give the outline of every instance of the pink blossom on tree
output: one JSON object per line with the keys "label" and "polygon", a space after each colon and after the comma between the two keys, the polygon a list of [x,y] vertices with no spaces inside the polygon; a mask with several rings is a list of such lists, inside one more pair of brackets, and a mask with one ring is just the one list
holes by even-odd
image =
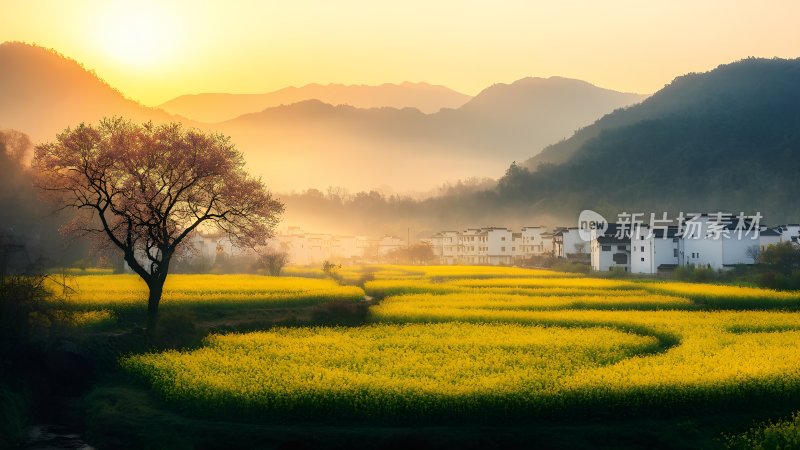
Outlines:
{"label": "pink blossom on tree", "polygon": [[243,157],[225,136],[184,128],[178,123],[156,125],[151,123],[139,124],[120,118],[106,118],[96,126],[81,124],[58,135],[56,141],[36,146],[33,163],[38,185],[62,208],[75,208],[87,214],[78,214],[69,229],[99,236],[121,250],[128,266],[146,282],[149,288],[148,311],[151,327],[154,323],[171,260],[192,233],[200,228],[212,228],[226,234],[236,245],[254,248],[267,242],[285,206],[269,194],[261,180],[250,177],[244,169]]}

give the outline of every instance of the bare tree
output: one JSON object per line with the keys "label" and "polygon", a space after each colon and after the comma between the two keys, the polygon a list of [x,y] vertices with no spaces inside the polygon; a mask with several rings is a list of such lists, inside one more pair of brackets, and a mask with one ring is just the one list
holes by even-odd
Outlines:
{"label": "bare tree", "polygon": [[251,177],[245,172],[243,158],[227,137],[195,130],[184,130],[179,123],[156,125],[149,123],[140,125],[121,118],[106,118],[96,126],[83,124],[59,134],[56,140],[36,147],[33,162],[38,184],[62,208],[76,208],[89,214],[78,214],[67,230],[97,236],[121,250],[128,266],[144,280],[149,288],[148,305],[148,327],[153,328],[171,260],[190,234],[199,228],[217,229],[237,245],[251,247],[264,245],[278,223],[284,205],[272,197],[260,180]]}

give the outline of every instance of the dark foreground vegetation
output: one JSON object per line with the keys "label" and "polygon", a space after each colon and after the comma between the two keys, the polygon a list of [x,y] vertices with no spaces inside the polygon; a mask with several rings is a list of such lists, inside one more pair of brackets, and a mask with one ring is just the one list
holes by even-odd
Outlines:
{"label": "dark foreground vegetation", "polygon": [[[145,388],[117,369],[117,360],[122,355],[177,349],[199,348],[204,337],[211,333],[263,330],[276,326],[353,326],[365,322],[367,304],[337,301],[311,306],[250,310],[235,309],[209,311],[185,309],[161,313],[156,330],[149,331],[141,326],[145,321],[145,312],[120,314],[114,324],[93,328],[80,326],[74,322],[57,297],[43,288],[44,275],[5,276],[0,283],[0,382],[0,448],[16,448],[25,444],[32,424],[55,424],[73,432],[78,431],[99,448],[204,448],[204,444],[195,447],[191,440],[178,444],[177,437],[160,428],[159,419],[168,416],[181,417],[161,410],[157,403],[146,403],[148,418],[136,416],[140,406],[124,398],[107,406],[106,386],[116,386],[120,393],[133,393],[133,398],[150,397]],[[225,441],[219,441],[217,447],[225,449]],[[105,422],[109,417],[124,423]],[[216,442],[207,433],[208,442]]]}

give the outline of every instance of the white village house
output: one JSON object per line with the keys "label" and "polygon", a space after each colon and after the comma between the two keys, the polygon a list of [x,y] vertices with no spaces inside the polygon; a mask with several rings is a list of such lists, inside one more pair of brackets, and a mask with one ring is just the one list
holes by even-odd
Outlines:
{"label": "white village house", "polygon": [[609,228],[603,234],[596,229],[590,230],[590,260],[592,269],[596,271],[608,271],[614,269],[621,270],[626,272],[630,271],[630,239],[619,236],[615,224],[609,224]]}
{"label": "white village house", "polygon": [[541,256],[552,252],[552,241],[544,227],[538,226],[522,227],[521,232],[515,232],[510,229],[502,227],[470,228],[462,232],[456,231],[441,231],[422,241],[429,243],[433,252],[440,264],[472,264],[509,265],[534,256]]}
{"label": "white village house", "polygon": [[546,229],[541,226],[527,226],[522,228],[520,233],[521,241],[518,246],[519,254],[523,258],[529,255],[543,255],[552,251],[552,235],[547,234]]}
{"label": "white village house", "polygon": [[590,253],[589,243],[580,237],[579,227],[570,227],[568,228],[556,228],[553,233],[553,248],[554,256],[562,258],[569,258],[573,257],[582,258]]}
{"label": "white village house", "polygon": [[[715,215],[703,214],[676,226],[672,225],[651,228],[645,225],[623,225],[626,237],[619,236],[620,224],[610,224],[603,234],[590,229],[588,241],[581,237],[581,230],[577,227],[560,227],[549,231],[543,226],[527,226],[516,232],[504,227],[469,228],[463,231],[440,231],[421,241],[428,243],[439,264],[467,264],[510,265],[549,255],[564,258],[588,260],[595,271],[619,270],[642,274],[654,274],[671,271],[679,266],[692,265],[723,269],[739,264],[753,264],[753,255],[771,245],[783,242],[800,243],[800,224],[790,224],[771,227],[759,226],[757,231],[739,232],[735,222],[717,226]],[[280,231],[268,244],[273,250],[287,252],[290,264],[304,265],[319,264],[327,260],[349,263],[366,262],[379,262],[393,251],[405,248],[410,244],[405,240],[395,236],[384,236],[379,239],[369,239],[363,236],[309,233],[295,226]],[[196,233],[190,241],[196,255],[212,260],[219,255],[236,255],[242,252],[222,236]],[[752,229],[751,223],[738,224]]]}
{"label": "white village house", "polygon": [[775,227],[776,232],[780,233],[781,237],[780,242],[787,242],[800,243],[800,224],[789,224],[785,225],[779,225]]}
{"label": "white village house", "polygon": [[[753,264],[759,251],[763,251],[767,246],[781,242],[797,242],[800,227],[782,226],[770,228],[762,226],[750,219],[740,220],[720,220],[718,215],[700,214],[671,226],[650,227],[645,225],[610,224],[604,233],[591,229],[590,238],[592,270],[606,271],[616,267],[633,273],[654,274],[671,271],[680,266],[709,267],[716,270],[726,269],[741,264]],[[626,265],[622,252],[628,250],[629,261]]]}
{"label": "white village house", "polygon": [[679,265],[680,243],[677,226],[657,227],[642,226],[637,228],[631,235],[631,272],[641,274],[653,274],[672,271]]}
{"label": "white village house", "polygon": [[431,246],[432,251],[441,264],[454,264],[458,263],[459,259],[460,232],[456,231],[442,231],[435,234],[426,240]]}

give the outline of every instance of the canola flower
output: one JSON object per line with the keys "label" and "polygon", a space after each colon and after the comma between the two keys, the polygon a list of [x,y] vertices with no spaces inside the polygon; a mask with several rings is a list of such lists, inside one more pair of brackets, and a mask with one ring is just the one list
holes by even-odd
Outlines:
{"label": "canola flower", "polygon": [[[577,277],[581,275],[547,270],[512,267],[492,266],[466,266],[452,265],[430,266],[374,265],[356,265],[354,266],[343,266],[337,269],[336,273],[345,280],[349,282],[357,281],[365,278],[371,280],[431,280],[442,281],[458,279],[519,278],[560,278]],[[315,278],[324,278],[328,275],[320,267],[288,266],[282,270],[282,275]]]}
{"label": "canola flower", "polygon": [[656,283],[641,283],[642,287],[653,292],[685,296],[712,307],[730,309],[760,309],[771,308],[796,309],[800,308],[800,294],[795,292],[777,291],[772,289],[697,283],[675,282],[658,282]]}
{"label": "canola flower", "polygon": [[719,398],[729,394],[756,393],[778,396],[800,391],[800,317],[793,313],[773,312],[629,311],[550,311],[467,309],[447,307],[420,310],[406,309],[402,303],[386,303],[371,309],[374,320],[404,323],[434,323],[454,321],[482,323],[507,323],[561,326],[604,326],[656,336],[661,339],[665,352],[630,358],[609,366],[583,372],[564,381],[565,392],[591,399],[605,398],[601,403],[607,406],[668,405],[701,398]]}
{"label": "canola flower", "polygon": [[[148,379],[159,393],[173,402],[202,411],[213,405],[228,413],[322,417],[334,410],[338,416],[374,418],[502,417],[506,414],[546,414],[589,409],[634,411],[638,408],[671,407],[728,399],[771,401],[800,390],[800,331],[764,333],[732,333],[730,328],[747,324],[800,326],[800,320],[789,313],[754,312],[750,313],[669,311],[529,311],[449,309],[419,311],[416,316],[382,317],[383,322],[356,328],[310,328],[212,337],[201,350],[135,356],[125,360],[124,367]],[[635,344],[622,353],[616,353],[622,341]],[[617,346],[611,354],[604,345]]]}
{"label": "canola flower", "polygon": [[[449,279],[462,278],[478,279],[487,278],[509,278],[513,277],[530,278],[559,278],[578,277],[579,274],[560,272],[550,270],[495,266],[459,266],[443,265],[441,266],[423,266],[416,269],[423,273],[425,278]],[[411,271],[416,267],[414,266],[399,266],[406,270]]]}
{"label": "canola flower", "polygon": [[477,413],[498,412],[555,392],[564,377],[658,348],[657,339],[605,328],[577,329],[496,324],[443,323],[435,325],[417,324],[376,324],[355,328],[278,329],[270,332],[211,336],[200,350],[134,356],[122,360],[123,367],[150,380],[156,390],[170,401],[202,407],[212,405],[234,413],[295,414],[305,418],[335,412],[342,415],[372,417],[398,414],[423,416],[461,410]]}
{"label": "canola flower", "polygon": [[115,316],[113,312],[108,310],[91,310],[87,311],[75,311],[67,312],[67,322],[74,326],[84,328],[92,328],[113,323],[115,319]]}
{"label": "canola flower", "polygon": [[[334,269],[333,273],[344,282],[350,284],[354,284],[366,279],[384,279],[389,280],[420,279],[425,275],[425,271],[415,270],[411,267],[407,268],[401,268],[396,266],[376,265],[356,265],[354,266],[341,266]],[[283,276],[288,276],[314,278],[328,278],[331,276],[323,270],[321,266],[287,266],[280,271]]]}
{"label": "canola flower", "polygon": [[418,294],[390,297],[383,300],[376,310],[401,307],[409,310],[422,312],[427,309],[454,308],[472,310],[542,310],[565,309],[640,309],[644,310],[685,309],[692,307],[693,303],[688,299],[681,297],[661,295],[619,295],[613,296],[591,295],[524,295],[504,292],[490,293],[481,291],[477,292],[449,293],[440,295],[428,294]]}
{"label": "canola flower", "polygon": [[88,267],[86,268],[70,268],[54,269],[49,272],[54,275],[67,275],[71,276],[90,275],[110,275],[114,273],[112,269],[108,268],[94,267]]}
{"label": "canola flower", "polygon": [[281,271],[281,276],[288,277],[322,278],[324,278],[327,276],[323,270],[319,267],[290,266],[285,266]]}
{"label": "canola flower", "polygon": [[632,289],[643,288],[641,286],[629,281],[602,279],[583,277],[554,278],[502,278],[480,279],[464,279],[451,281],[450,284],[457,286],[470,287],[486,287],[547,288],[600,289]]}
{"label": "canola flower", "polygon": [[[800,400],[800,314],[762,309],[792,307],[795,295],[762,289],[683,283],[610,280],[501,267],[397,266],[355,266],[346,270],[346,279],[371,277],[364,290],[382,300],[370,307],[369,324],[352,328],[299,328],[210,337],[199,350],[132,356],[123,360],[123,367],[149,381],[157,392],[171,402],[201,413],[266,417],[397,419],[421,421],[460,418],[510,418],[591,413],[630,414],[653,409],[709,408]],[[330,280],[306,279],[309,285]]]}
{"label": "canola flower", "polygon": [[395,295],[428,293],[433,294],[465,293],[508,294],[535,296],[601,296],[605,297],[622,296],[642,296],[653,295],[649,290],[637,288],[614,289],[568,287],[540,287],[532,286],[510,287],[506,286],[488,287],[473,287],[459,285],[453,282],[436,282],[413,280],[379,280],[366,282],[364,286],[367,295],[381,298]]}
{"label": "canola flower", "polygon": [[[340,286],[331,280],[250,275],[189,275],[175,274],[169,276],[165,284],[162,304],[163,308],[180,307],[205,308],[228,307],[246,308],[313,305],[334,300],[357,301],[363,299],[363,290],[355,286]],[[147,287],[137,275],[105,275],[101,276],[83,276],[67,279],[68,286],[72,292],[66,296],[66,305],[76,309],[98,309],[121,310],[133,308],[141,308],[147,296]],[[64,288],[50,281],[52,290],[59,292]]]}
{"label": "canola flower", "polygon": [[380,280],[365,282],[364,289],[368,296],[383,297],[394,295],[420,293],[441,294],[467,291],[467,289],[462,287],[440,283],[435,283],[423,280],[401,280],[393,279],[391,280],[384,279]]}

